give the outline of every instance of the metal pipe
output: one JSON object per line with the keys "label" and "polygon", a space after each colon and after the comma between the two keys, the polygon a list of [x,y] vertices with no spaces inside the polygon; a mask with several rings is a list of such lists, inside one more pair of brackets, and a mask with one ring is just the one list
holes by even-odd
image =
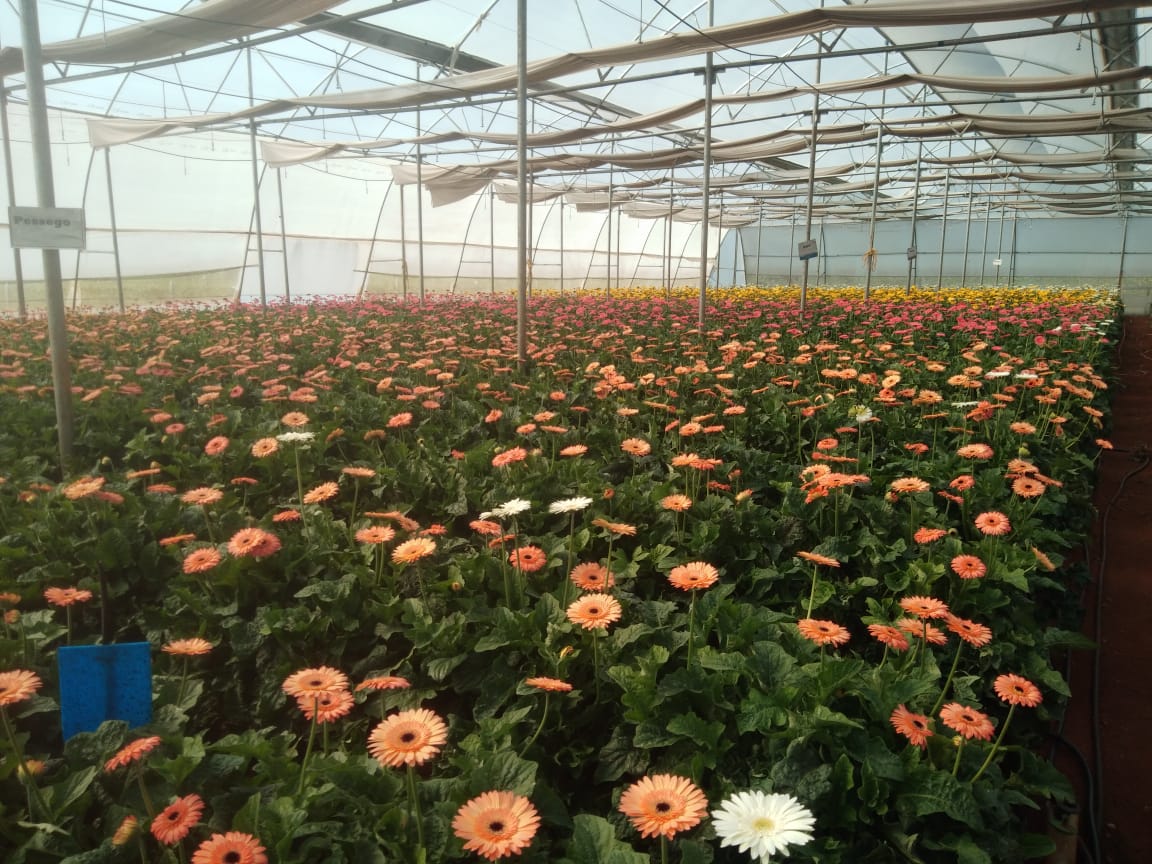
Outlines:
{"label": "metal pipe", "polygon": [[518,182],[517,223],[517,363],[523,371],[527,365],[527,337],[526,332],[527,310],[527,93],[527,0],[517,0],[517,178]]}
{"label": "metal pipe", "polygon": [[871,206],[869,237],[869,247],[866,253],[866,278],[864,290],[864,298],[866,302],[870,297],[870,292],[873,270],[876,256],[875,249],[876,222],[879,191],[879,180],[882,151],[882,135],[883,129],[881,125],[877,130],[875,164],[873,180],[873,195]]}
{"label": "metal pipe", "polygon": [[[418,288],[420,302],[423,303],[425,299],[424,235],[423,234],[423,199],[422,168],[422,149],[419,140],[416,145],[417,238],[418,245],[417,254],[417,262],[419,271]],[[421,134],[421,111],[417,106],[416,115],[416,133],[418,139]],[[420,81],[420,66],[417,65],[416,78],[418,85]]]}
{"label": "metal pipe", "polygon": [[[257,246],[260,302],[262,307],[266,307],[266,279],[262,227],[260,183],[260,174],[258,164],[258,152],[255,119],[249,118],[249,130],[252,180],[254,196],[254,215]],[[246,51],[249,105],[255,105],[251,46]]]}
{"label": "metal pipe", "polygon": [[560,248],[559,269],[559,287],[560,293],[563,293],[564,287],[565,270],[564,265],[565,250],[564,243],[564,198],[560,195],[559,202],[560,209],[559,222],[559,244]]}
{"label": "metal pipe", "polygon": [[906,288],[906,294],[910,294],[912,282],[913,272],[916,268],[917,242],[917,224],[923,145],[921,141],[918,148],[915,179],[914,183],[913,210],[911,224],[911,243],[908,261],[908,268]]}
{"label": "metal pipe", "polygon": [[[813,99],[808,182],[808,197],[806,209],[805,240],[811,239],[814,200],[817,133],[819,122],[819,89],[813,91]],[[802,282],[800,300],[800,310],[802,314],[806,309],[807,293],[811,258],[802,260]],[[824,46],[821,38],[817,35],[816,70],[815,83],[819,85],[821,73],[821,59]],[[820,8],[824,9],[824,0],[820,1]],[[795,254],[793,250],[789,250],[789,255]]]}
{"label": "metal pipe", "polygon": [[973,205],[975,198],[973,187],[969,185],[968,192],[968,202],[965,237],[963,266],[961,287],[966,287],[970,249],[971,227]]}
{"label": "metal pipe", "polygon": [[119,248],[117,224],[113,188],[113,182],[110,155],[110,147],[105,147],[104,151],[111,231],[114,263],[119,309],[120,313],[125,311],[125,301]]}
{"label": "metal pipe", "polygon": [[[764,226],[763,223],[763,211],[758,203],[757,208],[758,218],[757,222],[756,249],[756,263],[755,277],[754,285],[760,286],[761,262],[761,254],[762,234]],[[761,189],[764,190],[767,184],[761,184]]]}
{"label": "metal pipe", "polygon": [[669,211],[666,222],[667,260],[667,271],[666,296],[670,296],[674,285],[674,276],[672,264],[672,227],[674,208],[674,190],[675,186],[674,169],[671,170],[669,178]]}
{"label": "metal pipe", "polygon": [[468,248],[468,238],[481,202],[484,199],[478,195],[475,198],[468,222],[461,243],[461,251],[456,272],[455,273],[450,291],[451,295],[455,296]]}
{"label": "metal pipe", "polygon": [[1008,288],[1013,287],[1014,281],[1016,264],[1017,236],[1018,207],[1020,199],[1019,185],[1017,189],[1016,201],[1017,207],[1014,207],[1013,214],[1011,233],[1008,279]]}
{"label": "metal pipe", "polygon": [[[996,260],[1001,266],[996,266],[996,287],[999,287],[1001,269],[1002,267],[1002,257],[1004,237],[1004,231],[1006,212],[1006,203],[1003,197],[999,203],[1000,209],[1000,218],[998,238],[997,256]],[[1006,194],[1009,183],[1005,179],[1004,188]]]}
{"label": "metal pipe", "polygon": [[606,296],[611,296],[612,280],[612,214],[614,171],[613,167],[610,163],[609,169],[608,192],[608,202],[606,223],[607,227],[607,246],[606,269],[606,279],[605,290]]}
{"label": "metal pipe", "polygon": [[788,284],[790,287],[793,283],[793,274],[794,256],[793,251],[796,247],[795,236],[797,221],[797,215],[794,210],[791,219],[791,229],[789,245],[786,251],[788,263]]}
{"label": "metal pipe", "polygon": [[495,198],[494,185],[489,183],[489,236],[490,258],[490,293],[495,294],[495,255],[494,232],[494,206]]}
{"label": "metal pipe", "polygon": [[[73,450],[73,414],[67,328],[63,298],[59,249],[42,249],[53,392],[57,424],[57,433],[62,473],[66,474]],[[25,73],[38,205],[47,208],[55,207],[55,197],[48,124],[37,8],[36,0],[20,0],[23,54],[26,66]]]}
{"label": "metal pipe", "polygon": [[401,240],[401,255],[402,299],[407,302],[409,284],[409,275],[406,255],[407,251],[406,230],[406,210],[405,206],[406,192],[407,185],[401,185],[400,190],[400,218]]}
{"label": "metal pipe", "polygon": [[1128,230],[1128,222],[1129,216],[1126,206],[1123,215],[1122,241],[1119,259],[1119,270],[1117,280],[1117,290],[1119,294],[1123,289]]}
{"label": "metal pipe", "polygon": [[982,253],[981,274],[980,287],[984,287],[986,280],[986,271],[988,251],[988,243],[991,215],[991,197],[989,197],[986,206],[984,236]]}
{"label": "metal pipe", "polygon": [[[947,168],[945,174],[945,180],[944,199],[942,215],[937,283],[936,288],[938,292],[942,287],[942,281],[944,266],[947,231],[951,168]],[[949,158],[951,155],[951,141],[948,150]]]}
{"label": "metal pipe", "polygon": [[[713,61],[713,52],[706,52],[704,72],[705,84],[703,146],[702,185],[702,212],[700,228],[701,232],[700,244],[701,248],[698,293],[698,325],[702,330],[705,324],[708,272],[709,211],[710,193],[712,118],[713,86],[714,82]],[[714,0],[708,0],[708,28],[714,27]]]}
{"label": "metal pipe", "polygon": [[[14,175],[12,163],[11,139],[8,116],[8,102],[6,89],[0,86],[0,134],[3,138],[3,152],[9,207],[16,206],[16,197],[14,185]],[[18,317],[24,320],[27,316],[21,249],[12,247],[16,286]]]}
{"label": "metal pipe", "polygon": [[367,288],[368,279],[376,242],[388,197],[397,184],[391,181],[386,189],[379,208],[372,238],[370,239],[367,258],[365,263],[364,272],[361,284],[357,293],[357,299],[361,298],[364,294]]}
{"label": "metal pipe", "polygon": [[276,182],[279,212],[280,232],[282,247],[282,254],[285,298],[286,302],[291,302],[289,267],[286,234],[286,228],[285,211],[282,184],[282,168],[276,167]]}
{"label": "metal pipe", "polygon": [[[93,150],[89,153],[81,197],[81,206],[87,208],[87,198],[90,186],[97,151]],[[74,263],[74,274],[72,282],[72,292],[70,308],[75,311],[77,305],[81,259],[81,251],[77,250]]]}

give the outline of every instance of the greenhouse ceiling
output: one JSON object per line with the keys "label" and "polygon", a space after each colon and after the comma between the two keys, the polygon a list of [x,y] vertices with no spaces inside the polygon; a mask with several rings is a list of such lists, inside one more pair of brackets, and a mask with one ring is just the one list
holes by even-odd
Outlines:
{"label": "greenhouse ceiling", "polygon": [[[714,62],[709,183],[735,215],[785,216],[807,206],[811,171],[814,204],[838,217],[906,216],[912,206],[925,218],[971,206],[1013,208],[1039,215],[1141,213],[1152,205],[1148,38],[1152,4],[1106,0],[972,0],[961,5],[923,0],[528,0],[529,164],[534,184],[590,193],[611,183],[635,208],[695,200],[703,185],[706,55]],[[41,0],[39,6],[49,106],[88,115],[94,147],[203,129],[258,131],[268,164],[373,158],[422,165],[425,182],[445,177],[479,186],[516,177],[516,0],[207,0]],[[0,5],[0,71],[11,103],[24,99],[17,3]]]}

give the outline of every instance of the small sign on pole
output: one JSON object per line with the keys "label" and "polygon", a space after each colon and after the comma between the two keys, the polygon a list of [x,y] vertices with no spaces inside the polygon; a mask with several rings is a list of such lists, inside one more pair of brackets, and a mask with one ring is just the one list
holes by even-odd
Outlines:
{"label": "small sign on pole", "polygon": [[809,239],[798,243],[798,256],[800,260],[809,260],[817,257],[818,253],[818,249],[816,241],[812,239]]}
{"label": "small sign on pole", "polygon": [[18,248],[63,249],[86,249],[86,231],[84,210],[79,208],[33,207],[14,207],[9,207],[9,228],[12,247]]}

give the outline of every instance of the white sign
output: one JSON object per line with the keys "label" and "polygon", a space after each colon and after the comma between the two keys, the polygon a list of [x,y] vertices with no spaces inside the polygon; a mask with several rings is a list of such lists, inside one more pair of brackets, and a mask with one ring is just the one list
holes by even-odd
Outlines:
{"label": "white sign", "polygon": [[993,266],[998,268],[1002,266],[1002,259],[998,258],[997,258],[992,261]]}
{"label": "white sign", "polygon": [[12,247],[17,248],[65,249],[86,249],[85,215],[83,209],[74,208],[9,207],[9,228]]}
{"label": "white sign", "polygon": [[818,253],[817,244],[815,240],[809,239],[798,243],[798,257],[802,260],[809,260],[817,257]]}

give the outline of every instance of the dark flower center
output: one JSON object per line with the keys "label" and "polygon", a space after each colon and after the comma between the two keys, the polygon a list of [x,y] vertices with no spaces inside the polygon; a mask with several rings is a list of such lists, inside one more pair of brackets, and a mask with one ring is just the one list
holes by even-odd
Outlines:
{"label": "dark flower center", "polygon": [[173,822],[178,821],[181,815],[176,811],[172,811],[167,814],[168,819]]}
{"label": "dark flower center", "polygon": [[592,615],[597,615],[601,613],[598,607],[590,607],[587,612]]}
{"label": "dark flower center", "polygon": [[655,810],[660,813],[664,813],[668,812],[672,809],[670,803],[661,801],[655,805]]}
{"label": "dark flower center", "polygon": [[400,740],[404,743],[410,743],[416,740],[416,735],[412,732],[405,732],[400,736]]}
{"label": "dark flower center", "polygon": [[491,832],[496,833],[502,833],[505,827],[502,821],[497,820],[491,822],[488,827]]}
{"label": "dark flower center", "polygon": [[239,864],[242,860],[242,856],[238,851],[230,850],[223,856],[222,861],[226,864]]}

